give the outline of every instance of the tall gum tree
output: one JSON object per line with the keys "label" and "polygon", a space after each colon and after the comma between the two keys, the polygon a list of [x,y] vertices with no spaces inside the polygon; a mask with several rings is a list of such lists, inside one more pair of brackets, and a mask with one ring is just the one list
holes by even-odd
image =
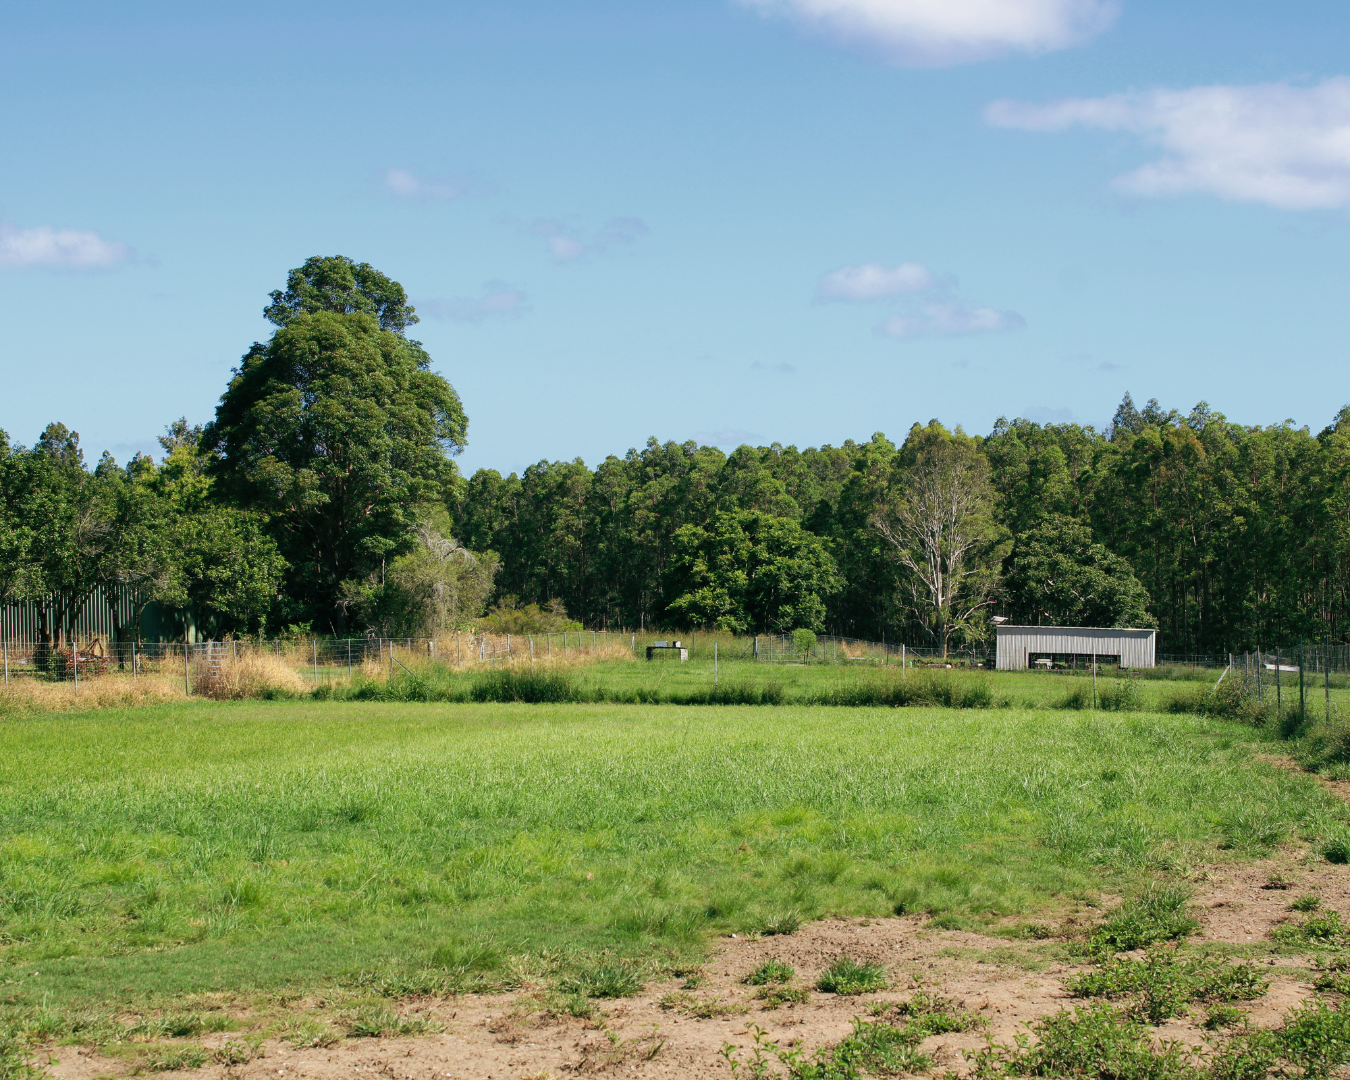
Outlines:
{"label": "tall gum tree", "polygon": [[[203,445],[214,457],[210,471],[240,504],[260,510],[292,571],[288,589],[292,619],[310,621],[314,629],[340,633],[346,630],[344,591],[414,545],[421,506],[448,501],[459,477],[452,458],[466,445],[467,421],[459,397],[447,380],[431,371],[428,353],[400,331],[411,319],[411,308],[362,303],[361,280],[353,290],[337,290],[336,298],[317,287],[306,291],[304,273],[312,260],[293,274],[288,291],[300,297],[289,307],[276,297],[266,314],[285,321],[266,344],[255,344],[243,358],[203,436]],[[402,297],[401,287],[383,278],[382,295]],[[340,310],[324,310],[327,301]]]}

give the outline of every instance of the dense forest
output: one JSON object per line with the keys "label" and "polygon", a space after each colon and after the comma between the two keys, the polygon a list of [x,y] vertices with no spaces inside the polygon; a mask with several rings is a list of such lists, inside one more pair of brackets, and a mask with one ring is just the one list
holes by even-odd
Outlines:
{"label": "dense forest", "polygon": [[589,467],[579,460],[538,463],[517,476],[484,469],[465,479],[453,464],[469,429],[459,398],[407,330],[418,320],[401,287],[369,266],[337,257],[312,259],[292,273],[265,311],[278,330],[246,352],[209,424],[171,424],[158,462],[143,454],[121,466],[106,454],[90,469],[73,431],[52,423],[31,448],[0,435],[0,594],[6,601],[55,600],[46,633],[57,640],[98,586],[123,586],[144,602],[194,609],[219,633],[427,633],[476,621],[490,603],[497,620],[572,617],[597,628],[715,627],[742,632],[786,632],[798,627],[940,648],[985,641],[994,615],[1034,624],[1156,626],[1164,653],[1215,653],[1326,635],[1344,641],[1350,585],[1350,406],[1317,433],[1289,422],[1264,427],[1235,424],[1202,402],[1185,414],[1125,397],[1106,428],[1000,419],[987,436],[916,423],[898,443],[881,434],[837,447],[741,447],[730,453],[694,443],[657,442]]}

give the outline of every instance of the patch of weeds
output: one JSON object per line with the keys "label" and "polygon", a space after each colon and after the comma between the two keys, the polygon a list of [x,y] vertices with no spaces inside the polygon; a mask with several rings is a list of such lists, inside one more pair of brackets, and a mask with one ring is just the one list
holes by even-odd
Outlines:
{"label": "patch of weeds", "polygon": [[1242,1011],[1232,1005],[1222,1004],[1216,1004],[1208,1009],[1204,1024],[1206,1030],[1215,1031],[1234,1026],[1241,1022],[1244,1017]]}
{"label": "patch of weeds", "polygon": [[1266,883],[1260,887],[1264,890],[1284,891],[1293,887],[1297,883],[1285,877],[1280,871],[1272,871],[1268,876]]}
{"label": "patch of weeds", "polygon": [[795,973],[791,966],[778,959],[770,959],[761,964],[743,979],[744,984],[758,986],[764,986],[773,983],[787,983],[792,979]]}
{"label": "patch of weeds", "polygon": [[886,989],[887,984],[884,971],[880,965],[870,961],[859,962],[847,956],[841,956],[822,972],[816,984],[816,989],[842,996],[853,996]]}
{"label": "patch of weeds", "polygon": [[1321,898],[1317,894],[1311,893],[1307,893],[1298,897],[1287,906],[1289,910],[1306,913],[1315,911],[1321,906]]}
{"label": "patch of weeds", "polygon": [[773,985],[761,988],[756,995],[756,1000],[761,1003],[761,1008],[768,1010],[773,1010],[789,1004],[805,1004],[809,999],[809,994],[806,989],[787,985]]}
{"label": "patch of weeds", "polygon": [[590,998],[619,998],[632,996],[644,989],[640,973],[629,965],[618,963],[604,963],[579,970],[561,980],[560,989],[565,993],[578,993]]}
{"label": "patch of weeds", "polygon": [[150,1051],[144,1060],[141,1069],[151,1072],[173,1071],[202,1068],[210,1058],[206,1051],[198,1046],[179,1046],[177,1047],[158,1047]]}
{"label": "patch of weeds", "polygon": [[1345,865],[1350,863],[1350,845],[1344,838],[1335,838],[1326,842],[1321,849],[1321,855],[1327,861],[1336,865]]}
{"label": "patch of weeds", "polygon": [[801,915],[796,911],[791,910],[763,918],[753,926],[753,932],[763,936],[792,935],[799,929],[802,923]]}
{"label": "patch of weeds", "polygon": [[1341,956],[1316,964],[1314,969],[1318,972],[1314,981],[1314,988],[1321,990],[1327,990],[1344,995],[1350,995],[1350,957]]}
{"label": "patch of weeds", "polygon": [[261,1041],[256,1041],[245,1043],[234,1040],[228,1040],[213,1051],[211,1056],[214,1062],[228,1067],[248,1063],[256,1057],[261,1056]]}
{"label": "patch of weeds", "polygon": [[1133,902],[1125,904],[1095,930],[1089,941],[1089,949],[1094,952],[1126,952],[1149,947],[1162,941],[1181,940],[1195,931],[1199,924],[1187,911],[1188,894],[1175,887],[1154,888]]}
{"label": "patch of weeds", "polygon": [[931,1058],[916,1051],[917,1039],[904,1030],[880,1023],[870,1024],[855,1018],[853,1032],[837,1046],[818,1048],[811,1056],[799,1048],[783,1046],[775,1040],[766,1038],[765,1030],[753,1024],[747,1026],[754,1041],[747,1058],[743,1059],[740,1049],[725,1042],[720,1053],[727,1062],[735,1080],[744,1076],[750,1080],[784,1075],[772,1070],[776,1064],[784,1068],[790,1080],[857,1080],[867,1073],[888,1075],[926,1071],[931,1065]]}
{"label": "patch of weeds", "polygon": [[701,1019],[712,1019],[723,1016],[740,1015],[749,1011],[747,1006],[742,1003],[728,1001],[718,998],[699,997],[690,993],[681,991],[664,995],[657,1004],[662,1008],[678,1012],[686,1016]]}
{"label": "patch of weeds", "polygon": [[16,1034],[4,1027],[0,1027],[0,1077],[4,1080],[39,1080],[47,1075],[44,1071],[32,1065],[28,1049]]}
{"label": "patch of weeds", "polygon": [[441,1027],[431,1018],[406,1015],[396,1011],[381,1007],[368,1006],[347,1014],[341,1021],[348,1037],[361,1038],[393,1037],[419,1035],[439,1031]]}
{"label": "patch of weeds", "polygon": [[1350,1062],[1350,1010],[1316,998],[1290,1013],[1276,1033],[1282,1055],[1291,1062],[1304,1068],[1306,1076],[1323,1076],[1332,1067]]}
{"label": "patch of weeds", "polygon": [[960,1008],[951,1000],[934,993],[921,990],[912,995],[909,999],[894,1006],[894,1012],[909,1019],[907,1027],[916,1033],[922,1032],[920,1038],[954,1032],[967,1032],[986,1025],[987,1020],[975,1013]]}
{"label": "patch of weeds", "polygon": [[1200,959],[1180,959],[1171,951],[1153,951],[1141,960],[1113,959],[1067,981],[1067,987],[1074,996],[1116,998],[1131,996],[1136,998],[1128,1010],[1131,1015],[1155,1024],[1185,1013],[1188,1002],[1225,1002],[1254,999],[1264,995],[1269,985],[1254,966],[1247,964],[1229,965],[1219,961]]}
{"label": "patch of weeds", "polygon": [[1030,1028],[1038,1042],[1031,1046],[1029,1036],[1019,1036],[1012,1046],[994,1043],[971,1055],[976,1077],[1027,1076],[1056,1077],[1099,1077],[1105,1080],[1196,1080],[1200,1074],[1184,1062],[1181,1045],[1170,1041],[1154,1047],[1147,1024],[1101,1003],[1045,1017]]}
{"label": "patch of weeds", "polygon": [[1213,1080],[1264,1080],[1279,1067],[1281,1057],[1278,1036],[1273,1032],[1262,1029],[1254,1029],[1242,1033],[1228,1040],[1210,1060],[1209,1077]]}
{"label": "patch of weeds", "polygon": [[1347,928],[1336,911],[1310,913],[1303,920],[1285,922],[1273,930],[1272,937],[1283,944],[1295,947],[1328,948],[1343,944],[1347,938]]}
{"label": "patch of weeds", "polygon": [[652,1061],[659,1053],[667,1041],[659,1033],[659,1029],[654,1025],[651,1034],[622,1040],[614,1031],[605,1031],[605,1041],[583,1047],[580,1071],[601,1071],[635,1061]]}
{"label": "patch of weeds", "polygon": [[289,1018],[277,1029],[276,1034],[285,1041],[294,1049],[328,1047],[336,1044],[339,1040],[339,1035],[328,1025],[307,1016]]}

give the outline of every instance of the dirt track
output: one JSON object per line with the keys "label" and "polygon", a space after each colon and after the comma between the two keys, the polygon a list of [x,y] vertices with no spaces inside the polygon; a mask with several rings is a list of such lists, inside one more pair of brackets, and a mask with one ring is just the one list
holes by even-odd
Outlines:
{"label": "dirt track", "polygon": [[[268,1041],[252,1062],[163,1075],[203,1080],[362,1077],[521,1080],[595,1073],[656,1078],[730,1077],[729,1069],[719,1052],[725,1043],[747,1048],[752,1040],[747,1024],[760,1025],[771,1039],[809,1049],[841,1040],[872,1003],[903,1000],[922,985],[987,1018],[989,1036],[1006,1042],[1026,1024],[1069,1003],[1060,979],[1078,968],[1054,960],[1055,942],[1017,941],[962,932],[925,929],[925,917],[912,916],[870,921],[829,920],[805,926],[791,937],[725,938],[702,972],[703,983],[680,998],[681,1008],[663,1007],[661,999],[681,991],[681,979],[650,986],[639,997],[600,1003],[600,1012],[587,1020],[548,1012],[542,992],[403,1003],[401,1010],[433,1017],[445,1029],[441,1034],[409,1039],[346,1039],[333,1047],[293,1050],[282,1041]],[[1210,867],[1195,876],[1196,910],[1203,927],[1192,941],[1258,945],[1287,914],[1288,900],[1303,891],[1318,890],[1325,909],[1350,917],[1350,867],[1305,861],[1291,850],[1254,865]],[[821,970],[842,953],[883,964],[892,982],[888,991],[845,999],[812,990],[808,1002],[766,1010],[741,979],[765,959],[779,958],[797,969],[796,985],[811,986]],[[1271,992],[1247,1008],[1254,1023],[1271,1026],[1291,1006],[1311,994],[1308,967],[1300,960],[1268,958]],[[49,1071],[61,1080],[88,1080],[127,1073],[125,1061],[63,1046],[52,1051]],[[920,1047],[934,1058],[934,1071],[966,1069],[961,1051],[983,1046],[985,1032],[933,1036]],[[1159,1035],[1201,1047],[1207,1034],[1192,1022],[1174,1021],[1159,1029]],[[738,1011],[706,1019],[688,1014],[701,1005]],[[1268,888],[1272,876],[1293,883],[1286,891]],[[226,1040],[227,1035],[202,1040],[209,1048]]]}

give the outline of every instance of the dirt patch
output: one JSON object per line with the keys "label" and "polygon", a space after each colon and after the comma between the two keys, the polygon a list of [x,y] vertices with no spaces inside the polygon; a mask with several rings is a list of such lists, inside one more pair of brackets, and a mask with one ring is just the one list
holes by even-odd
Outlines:
{"label": "dirt patch", "polygon": [[[986,1020],[985,1030],[929,1037],[920,1048],[934,1059],[933,1073],[967,1071],[962,1051],[983,1047],[987,1035],[1005,1043],[1032,1021],[1072,1003],[1063,980],[1084,967],[1064,960],[1063,942],[1012,939],[930,927],[921,915],[875,920],[827,920],[804,926],[791,936],[722,939],[711,961],[691,977],[650,985],[639,996],[596,1004],[592,1017],[574,1017],[542,990],[411,1003],[403,1010],[434,1021],[443,1032],[416,1038],[348,1038],[330,1047],[295,1050],[282,1041],[269,1039],[252,1061],[163,1074],[207,1080],[330,1080],[334,1078],[541,1080],[587,1074],[685,1078],[731,1076],[720,1052],[725,1043],[748,1048],[754,1023],[780,1044],[812,1048],[837,1042],[851,1032],[853,1020],[910,997],[918,988],[938,993]],[[1191,942],[1220,952],[1237,951],[1265,966],[1272,985],[1264,997],[1243,1007],[1254,1024],[1273,1026],[1287,1010],[1312,995],[1310,960],[1277,955],[1269,933],[1290,915],[1288,906],[1295,897],[1316,892],[1322,908],[1350,920],[1350,867],[1305,860],[1302,852],[1288,851],[1254,864],[1209,866],[1195,876],[1194,912],[1202,927]],[[842,955],[883,966],[890,986],[885,990],[846,998],[812,989],[820,973]],[[128,1072],[127,1062],[83,1049],[53,1048],[48,1069],[58,1080],[92,1080]],[[795,970],[786,986],[807,991],[806,1000],[772,1007],[745,978],[771,959]],[[1196,1007],[1191,1016],[1159,1027],[1158,1035],[1197,1047],[1205,1046],[1204,1010]],[[226,1036],[200,1041],[208,1049]]]}

